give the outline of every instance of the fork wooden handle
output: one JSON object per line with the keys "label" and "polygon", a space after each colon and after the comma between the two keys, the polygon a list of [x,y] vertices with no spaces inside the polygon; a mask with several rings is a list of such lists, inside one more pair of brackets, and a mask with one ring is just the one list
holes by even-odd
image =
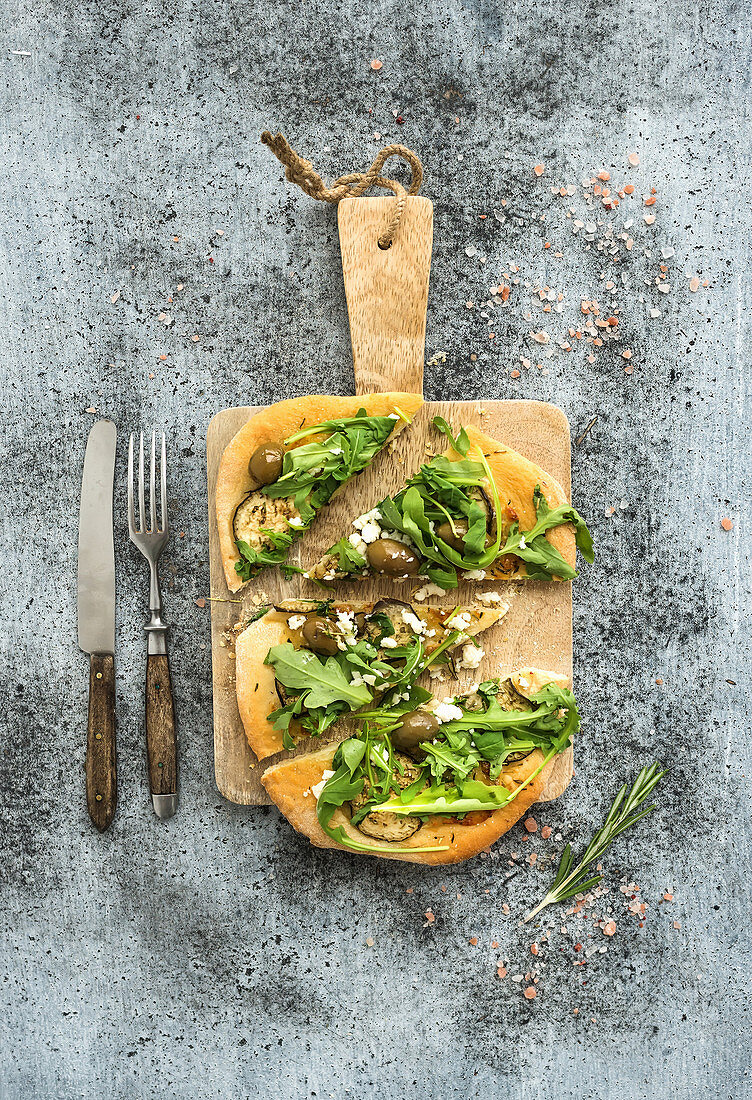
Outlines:
{"label": "fork wooden handle", "polygon": [[101,833],[107,829],[114,817],[117,795],[115,730],[115,682],[114,659],[112,655],[92,654],[90,660],[90,675],[86,763],[85,761],[87,805],[91,820]]}
{"label": "fork wooden handle", "polygon": [[171,817],[177,805],[177,735],[170,674],[169,659],[166,654],[148,654],[147,659],[146,688],[146,732],[149,782],[155,810],[160,817]]}

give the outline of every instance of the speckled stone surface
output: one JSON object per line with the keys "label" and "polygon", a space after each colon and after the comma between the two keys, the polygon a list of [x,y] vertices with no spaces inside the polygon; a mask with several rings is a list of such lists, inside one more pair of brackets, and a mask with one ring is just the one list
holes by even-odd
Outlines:
{"label": "speckled stone surface", "polygon": [[[2,514],[5,697],[2,772],[0,1095],[6,1100],[158,1097],[245,1097],[572,1098],[749,1097],[749,577],[743,548],[749,525],[750,14],[739,5],[556,2],[268,3],[36,3],[12,0],[3,8],[0,68],[1,433],[7,499]],[[581,442],[573,448],[574,496],[595,534],[599,558],[576,585],[576,685],[587,722],[577,747],[575,780],[562,799],[535,813],[551,840],[513,830],[488,857],[442,872],[312,851],[271,809],[227,805],[213,786],[208,612],[193,601],[208,594],[204,432],[216,409],[314,391],[349,392],[353,382],[333,210],[292,189],[257,135],[279,127],[329,178],[365,164],[383,143],[401,139],[423,156],[437,223],[427,340],[427,397],[544,398],[564,407]],[[120,431],[117,502],[119,810],[109,833],[96,836],[84,811],[83,766],[87,664],[74,639],[78,491],[86,432],[97,415],[113,417]],[[123,442],[129,429],[168,424],[175,531],[165,579],[181,737],[182,801],[178,817],[162,825],[151,814],[145,780],[142,723],[144,568],[123,535]],[[593,923],[550,909],[536,930],[518,919],[544,892],[565,839],[582,842],[624,779],[656,756],[671,766],[656,813],[603,860],[609,892],[589,913],[610,911],[618,930],[610,940]],[[526,334],[545,328],[554,337],[582,323],[581,297],[619,308],[621,338],[588,363],[582,343],[548,357]],[[613,214],[584,207],[579,182],[603,169],[637,189]],[[593,219],[634,223],[617,266],[571,227]],[[507,307],[482,305],[513,262],[520,270]],[[524,282],[566,293],[561,314],[545,313]],[[649,906],[641,929],[618,885],[633,881]],[[539,966],[536,1000],[523,999],[521,975]],[[657,188],[656,223],[646,226],[641,195]],[[667,295],[654,286],[661,261],[669,267]],[[534,960],[529,945],[548,928],[552,936]],[[611,297],[601,277],[611,263],[618,282]],[[497,958],[509,959],[507,978],[496,977]],[[692,274],[712,285],[690,292]]]}

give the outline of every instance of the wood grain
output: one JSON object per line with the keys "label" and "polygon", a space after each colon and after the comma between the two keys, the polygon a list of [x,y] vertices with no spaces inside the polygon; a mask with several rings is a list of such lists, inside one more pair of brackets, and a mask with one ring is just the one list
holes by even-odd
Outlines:
{"label": "wood grain", "polygon": [[[424,405],[410,430],[404,433],[321,514],[303,542],[297,544],[290,561],[308,567],[338,538],[350,519],[400,487],[428,456],[426,446],[442,452],[445,442],[430,425],[430,418],[440,414],[456,427],[471,423],[538,463],[570,492],[570,441],[568,420],[557,407],[539,402],[511,401],[503,402],[443,402]],[[227,589],[222,568],[214,506],[214,485],[222,450],[254,409],[235,407],[218,413],[210,423],[207,437],[214,704],[215,773],[219,791],[228,799],[245,805],[269,802],[260,782],[258,769],[240,722],[235,695],[232,631],[235,623],[260,604],[295,597],[318,598],[321,589],[298,577],[286,582],[277,569],[262,574],[234,596]],[[482,636],[486,656],[480,668],[466,682],[529,664],[572,675],[571,584],[565,583],[525,582],[511,585],[493,581],[479,585],[462,582],[457,593],[431,603],[450,605],[472,601],[478,590],[498,590],[511,605],[508,616]],[[390,593],[406,601],[413,586],[379,578],[352,586],[340,585],[335,592],[342,598],[371,600]],[[557,759],[544,792],[544,800],[558,797],[572,777],[572,750]]]}
{"label": "wood grain", "polygon": [[[392,197],[345,199],[338,204],[339,235],[356,381],[356,393],[385,392],[394,389],[422,394],[427,301],[433,232],[433,206],[427,198],[408,196],[399,229],[390,248],[380,249],[378,240],[394,203]],[[399,386],[391,385],[398,378]]]}
{"label": "wood grain", "polygon": [[147,756],[150,788],[151,794],[175,794],[177,790],[177,740],[175,716],[168,655],[164,654],[149,654],[147,658],[146,689],[146,730]]}
{"label": "wood grain", "polygon": [[114,818],[117,796],[115,709],[115,683],[114,660],[112,655],[92,654],[90,660],[90,674],[86,760],[85,764],[87,805],[91,820],[100,832],[106,830]]}

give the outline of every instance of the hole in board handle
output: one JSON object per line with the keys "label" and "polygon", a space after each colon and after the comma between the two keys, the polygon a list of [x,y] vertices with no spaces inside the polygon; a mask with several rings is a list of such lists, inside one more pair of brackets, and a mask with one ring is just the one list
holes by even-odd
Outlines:
{"label": "hole in board handle", "polygon": [[383,250],[387,250],[391,247],[393,242],[391,240],[384,245],[379,239],[378,244],[379,249]]}

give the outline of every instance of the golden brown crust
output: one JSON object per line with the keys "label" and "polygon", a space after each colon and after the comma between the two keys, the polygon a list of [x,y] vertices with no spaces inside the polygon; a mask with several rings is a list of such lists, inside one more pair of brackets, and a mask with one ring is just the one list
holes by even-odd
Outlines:
{"label": "golden brown crust", "polygon": [[[259,445],[266,442],[280,442],[305,426],[343,417],[354,416],[360,408],[365,408],[368,415],[383,416],[395,412],[397,405],[411,420],[424,401],[420,395],[396,392],[380,394],[368,394],[355,397],[337,397],[321,395],[299,397],[276,403],[254,414],[227,445],[221,459],[216,486],[216,510],[221,554],[227,584],[230,591],[237,591],[244,584],[234,567],[239,558],[233,535],[233,520],[236,508],[254,485],[248,471],[249,458]],[[399,420],[389,439],[394,439],[405,426],[404,421]],[[308,436],[300,444],[312,441]]]}
{"label": "golden brown crust", "polygon": [[[236,639],[235,662],[236,692],[239,712],[250,747],[260,761],[284,749],[282,731],[274,728],[270,720],[271,715],[281,704],[276,688],[273,667],[264,663],[267,653],[272,646],[294,639],[294,633],[276,611],[272,611],[249,625]],[[479,618],[468,625],[465,632],[470,635],[479,634],[503,617],[508,607],[503,606],[496,609],[476,608]],[[345,601],[336,603],[333,607],[358,612],[372,610],[373,605]],[[417,607],[416,612],[425,614],[432,609]]]}
{"label": "golden brown crust", "polygon": [[263,662],[270,648],[289,640],[291,633],[284,621],[275,621],[267,615],[253,623],[240,634],[236,641],[236,692],[239,712],[249,745],[260,761],[284,749],[282,732],[274,728],[268,718],[280,704],[273,667]]}
{"label": "golden brown crust", "polygon": [[[342,826],[349,836],[361,843],[366,843],[376,848],[378,857],[430,865],[439,865],[459,863],[479,853],[497,840],[513,826],[539,797],[544,788],[552,760],[535,779],[508,805],[491,813],[485,821],[476,825],[465,825],[455,822],[428,822],[406,840],[391,845],[372,840],[351,825],[344,810],[336,809],[331,820],[332,827]],[[350,850],[330,838],[322,829],[317,819],[317,801],[310,788],[321,782],[324,772],[331,769],[336,746],[332,745],[313,753],[284,761],[269,768],[262,777],[262,782],[273,801],[297,831],[306,836],[317,847]],[[501,781],[513,791],[541,764],[542,755],[538,749],[523,760],[503,770]],[[418,848],[446,844],[445,850],[432,852],[398,852],[396,848]]]}
{"label": "golden brown crust", "polygon": [[[536,518],[533,496],[536,485],[540,485],[544,497],[551,508],[570,503],[563,488],[556,480],[537,465],[515,451],[484,434],[471,425],[466,431],[471,443],[470,459],[473,447],[480,448],[487,459],[493,475],[502,506],[508,505],[517,516],[523,531],[531,529],[535,525]],[[570,524],[564,524],[546,531],[546,537],[561,554],[565,561],[574,568],[576,559],[575,528]],[[489,575],[512,580],[526,576],[526,567],[522,564],[511,573],[495,573],[492,565]],[[450,451],[450,458],[456,452]]]}

